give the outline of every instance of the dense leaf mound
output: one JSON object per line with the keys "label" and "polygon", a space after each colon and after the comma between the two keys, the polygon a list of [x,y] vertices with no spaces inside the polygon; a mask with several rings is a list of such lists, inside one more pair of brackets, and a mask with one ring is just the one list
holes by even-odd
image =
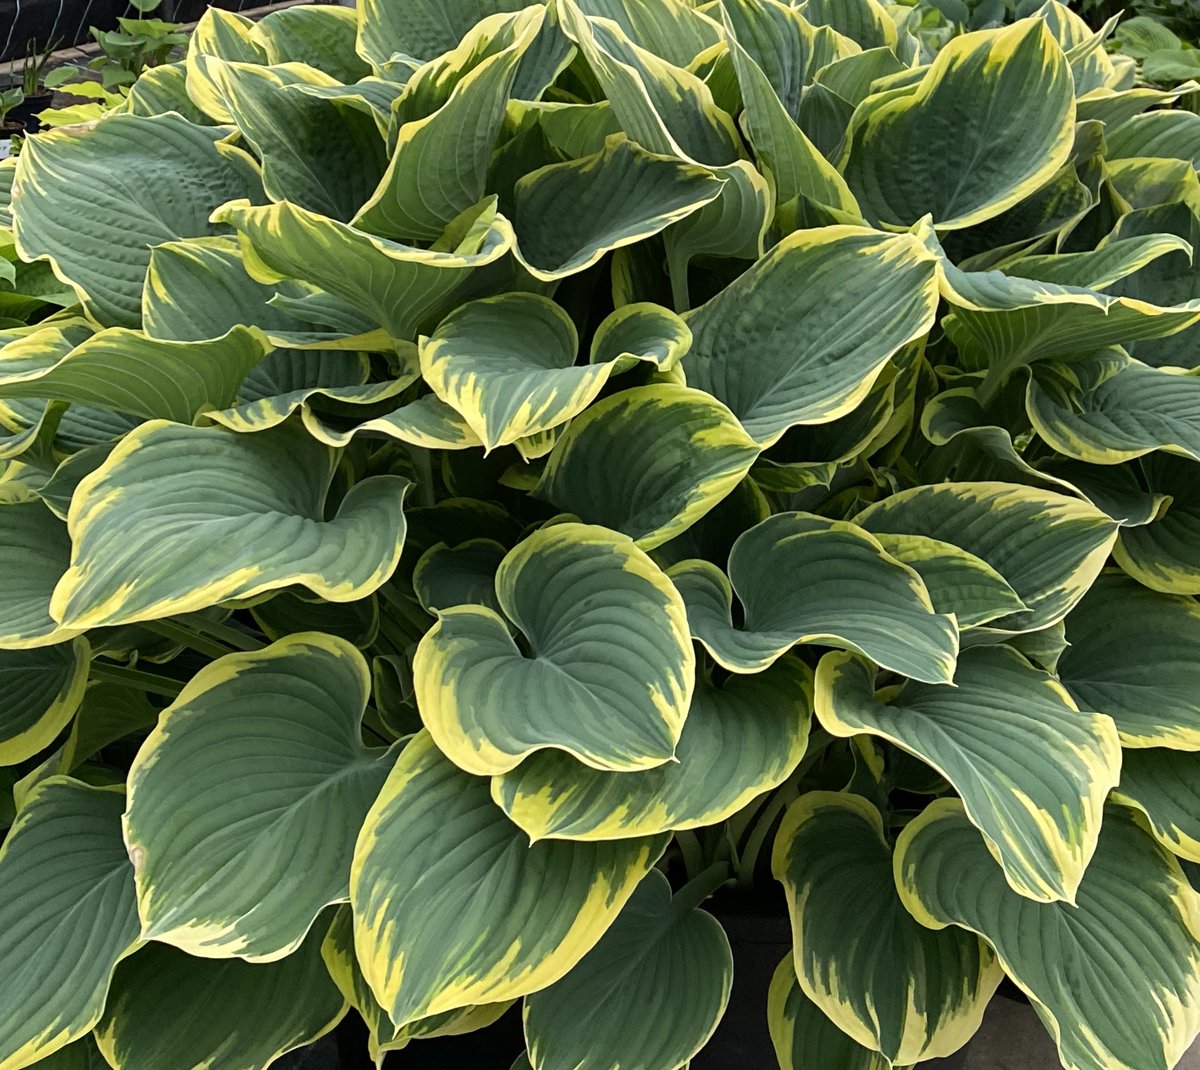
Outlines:
{"label": "dense leaf mound", "polygon": [[1021,19],[967,30],[933,8],[855,0],[550,0],[362,0],[360,9],[297,6],[257,22],[212,9],[180,61],[147,70],[118,112],[30,138],[0,170],[0,763],[9,829],[0,857],[0,1067],[257,1070],[331,1029],[350,1008],[369,1025],[372,1055],[488,1025],[521,999],[532,1070],[678,1070],[706,1045],[729,999],[733,960],[724,930],[701,904],[725,881],[787,892],[795,952],[779,965],[767,1010],[782,1070],[887,1070],[950,1054],[969,1040],[1004,973],[1034,1001],[1069,1070],[1169,1070],[1200,1029],[1200,904],[1187,876],[1200,857],[1200,474],[1200,117],[1171,105],[1196,87],[1141,68],[1150,46],[1119,52],[1056,0]]}

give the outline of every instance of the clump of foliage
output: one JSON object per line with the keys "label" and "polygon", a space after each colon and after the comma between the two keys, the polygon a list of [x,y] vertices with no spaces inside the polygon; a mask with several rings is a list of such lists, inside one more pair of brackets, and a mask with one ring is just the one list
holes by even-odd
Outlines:
{"label": "clump of foliage", "polygon": [[115,1068],[262,1067],[356,1012],[369,1024],[373,1054],[484,1025],[522,999],[531,1067],[676,1070],[705,1045],[727,1002],[731,967],[726,935],[700,903],[722,886],[785,889],[795,938],[766,1008],[782,1070],[906,1067],[965,1045],[1005,973],[1031,998],[1070,1070],[1167,1070],[1200,1029],[1200,903],[1186,876],[1200,849],[1200,339],[1198,116],[1170,108],[1180,90],[1146,87],[1082,20],[1054,0],[1012,24],[969,32],[940,13],[857,0],[559,1],[517,9],[507,0],[364,0],[360,10],[294,7],[256,23],[212,9],[181,60],[146,70],[118,112],[89,127],[38,135],[0,169],[0,216],[15,249],[0,270],[70,288],[0,333],[0,679],[0,757],[14,801],[0,863],[0,1067],[100,1053]]}

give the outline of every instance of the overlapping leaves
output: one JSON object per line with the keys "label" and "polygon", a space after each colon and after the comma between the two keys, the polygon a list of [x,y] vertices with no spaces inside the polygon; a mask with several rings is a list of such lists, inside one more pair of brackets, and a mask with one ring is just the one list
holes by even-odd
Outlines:
{"label": "overlapping leaves", "polygon": [[999,26],[1000,5],[885,5],[875,1],[363,0],[359,8],[294,7],[259,20],[211,9],[180,60],[149,71],[115,115],[32,138],[0,170],[0,815],[11,828],[0,852],[0,1070],[56,1059],[69,1065],[256,1070],[332,1028],[349,1006],[368,1023],[371,1055],[488,1025],[521,999],[532,1070],[679,1070],[708,1043],[730,993],[729,946],[701,902],[726,879],[783,883],[795,938],[764,1009],[781,1070],[879,1070],[952,1054],[970,1038],[1003,971],[1033,1000],[1070,1070],[1168,1070],[1200,1027],[1196,900],[1174,856],[1200,861],[1200,392],[1199,125],[1171,79],[1188,53],[1135,19],[1119,32],[1124,55],[1057,0]]}

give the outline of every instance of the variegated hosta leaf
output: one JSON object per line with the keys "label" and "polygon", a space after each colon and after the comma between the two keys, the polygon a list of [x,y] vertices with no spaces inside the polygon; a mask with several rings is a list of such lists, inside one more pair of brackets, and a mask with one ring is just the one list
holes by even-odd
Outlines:
{"label": "variegated hosta leaf", "polygon": [[[796,643],[843,647],[863,653],[885,668],[935,684],[952,680],[958,647],[958,629],[952,618],[935,613],[924,583],[915,571],[891,557],[874,537],[855,525],[803,513],[781,513],[741,533],[729,556],[729,578],[707,561],[685,561],[668,571],[686,604],[691,635],[700,640],[718,662],[735,673],[761,672]],[[734,594],[742,606],[742,624],[734,625]]]}
{"label": "variegated hosta leaf", "polygon": [[263,188],[272,201],[290,201],[305,209],[347,221],[368,196],[386,167],[386,148],[371,115],[335,108],[333,103],[300,91],[303,86],[337,86],[336,79],[298,61],[269,67],[252,63],[232,62],[211,56],[195,55],[192,62],[221,97],[223,106],[261,161]]}
{"label": "variegated hosta leaf", "polygon": [[139,929],[133,887],[133,872],[121,838],[120,817],[125,797],[115,790],[93,788],[66,777],[53,777],[36,787],[22,808],[0,854],[0,1068],[20,1070],[85,1035],[101,1017],[115,964],[137,946]]}
{"label": "variegated hosta leaf", "polygon": [[702,13],[685,0],[663,0],[662,4],[644,5],[635,0],[578,0],[579,9],[591,17],[609,19],[616,23],[633,43],[681,67],[691,67],[700,55],[708,51],[721,40],[720,26],[711,15]]}
{"label": "variegated hosta leaf", "polygon": [[[650,237],[716,199],[723,186],[710,170],[669,156],[648,152],[621,134],[609,136],[600,152],[580,159],[543,167],[518,181],[514,195],[514,226],[518,239],[517,256],[535,278],[551,281],[585,270],[613,250]],[[566,208],[586,201],[589,210],[571,212]]]}
{"label": "variegated hosta leaf", "polygon": [[864,1047],[835,1025],[819,1006],[806,995],[798,982],[791,954],[781,961],[772,978],[767,1001],[767,1021],[780,1070],[892,1070],[892,1063],[880,1052]]}
{"label": "variegated hosta leaf", "polygon": [[980,828],[1012,887],[1024,896],[1043,901],[1072,901],[1095,847],[1106,796],[1119,780],[1121,749],[1112,720],[1103,714],[1079,711],[1058,680],[1032,666],[1016,652],[1002,646],[973,648],[960,654],[952,688],[908,682],[896,694],[876,695],[874,666],[845,653],[831,653],[822,659],[816,677],[816,713],[823,727],[836,736],[851,738],[863,732],[888,740],[921,759],[947,779],[961,797],[971,820]]}
{"label": "variegated hosta leaf", "polygon": [[143,935],[203,957],[272,961],[297,949],[324,906],[346,898],[354,839],[390,768],[387,752],[362,745],[361,718],[370,694],[370,674],[364,657],[346,641],[314,632],[289,636],[264,650],[226,655],[199,671],[160,718],[130,767],[125,836],[135,868]]}
{"label": "variegated hosta leaf", "polygon": [[87,682],[90,653],[87,640],[81,637],[69,642],[32,650],[0,650],[0,693],[5,697],[0,711],[0,765],[12,766],[31,758],[50,745],[75,714],[82,700]]}
{"label": "variegated hosta leaf", "polygon": [[1006,971],[1030,998],[1056,1042],[1063,1066],[1071,1070],[1171,1070],[1189,1046],[1200,1026],[1200,916],[1195,895],[1176,862],[1125,810],[1112,806],[1106,812],[1099,845],[1085,875],[1075,904],[1037,902],[1020,896],[1008,886],[990,851],[956,799],[938,800],[901,832],[896,855],[896,877],[906,906],[920,922],[945,932],[965,929],[981,934],[992,946]]}
{"label": "variegated hosta leaf", "polygon": [[451,313],[430,336],[421,340],[420,355],[423,376],[438,396],[458,411],[489,450],[560,425],[583,410],[594,399],[608,378],[608,368],[602,365],[574,366],[579,339],[572,320],[557,304],[535,293],[514,293],[472,302]]}
{"label": "variegated hosta leaf", "polygon": [[251,32],[255,43],[262,47],[269,63],[278,64],[287,61],[301,61],[347,83],[354,82],[370,74],[370,67],[357,56],[355,49],[358,20],[355,11],[331,6],[287,8],[272,11],[258,21]]}
{"label": "variegated hosta leaf", "polygon": [[1085,362],[1056,366],[1032,377],[1028,388],[1027,403],[1029,417],[1040,437],[1060,455],[1098,464],[1116,464],[1160,449],[1200,461],[1200,378],[1145,366],[1129,357],[1104,357]]}
{"label": "variegated hosta leaf", "polygon": [[363,313],[397,340],[412,339],[422,330],[430,329],[454,303],[451,296],[478,268],[496,261],[512,248],[513,236],[510,224],[487,202],[454,221],[437,249],[420,249],[373,235],[285,202],[261,207],[240,201],[224,205],[213,218],[232,225],[240,234],[247,271],[262,282],[284,278],[301,279],[335,295]]}
{"label": "variegated hosta leaf", "polygon": [[1028,608],[993,620],[991,627],[1011,632],[1037,631],[1059,621],[1078,602],[1102,568],[1116,537],[1117,525],[1093,506],[1071,497],[1031,487],[991,482],[938,484],[907,489],[867,507],[853,519],[870,533],[919,535],[955,545],[986,562],[1004,578]]}
{"label": "variegated hosta leaf", "polygon": [[832,208],[858,219],[860,210],[844,179],[795,122],[800,102],[794,99],[789,111],[787,98],[796,96],[804,74],[794,69],[810,57],[803,20],[799,13],[771,0],[741,0],[721,6],[732,61],[745,107],[743,120],[749,138],[774,181],[778,203],[784,205],[800,197],[826,208]]}
{"label": "variegated hosta leaf", "polygon": [[328,971],[344,997],[361,1016],[368,1028],[369,1053],[377,1067],[381,1067],[386,1052],[405,1048],[413,1040],[471,1032],[493,1023],[511,1006],[510,1002],[467,1007],[420,1019],[401,1027],[395,1026],[375,998],[362,973],[355,951],[353,939],[353,917],[349,906],[338,910],[322,944],[322,954]]}
{"label": "variegated hosta leaf", "polygon": [[153,339],[139,331],[113,327],[76,342],[71,333],[50,326],[0,348],[0,398],[46,398],[99,407],[146,418],[188,423],[207,408],[222,408],[231,403],[250,370],[272,348],[261,331],[236,326],[220,336],[206,341],[173,342]]}
{"label": "variegated hosta leaf", "polygon": [[503,545],[490,539],[473,539],[452,548],[438,542],[422,555],[413,570],[412,583],[415,595],[424,609],[431,614],[454,606],[471,605],[487,607],[502,615],[502,608],[497,596],[495,580],[497,572],[507,552]]}
{"label": "variegated hosta leaf", "polygon": [[1035,468],[1017,450],[1010,432],[996,423],[996,418],[981,405],[973,388],[960,388],[942,392],[926,404],[921,419],[923,433],[934,445],[951,448],[946,452],[957,479],[1002,480],[1068,492],[1086,499],[1123,527],[1148,524],[1164,506],[1165,495],[1144,488],[1132,466],[1088,464],[1063,458],[1041,462],[1042,467]]}
{"label": "variegated hosta leaf", "polygon": [[953,615],[961,628],[978,626],[1027,608],[1006,580],[993,568],[980,558],[953,544],[924,536],[880,533],[875,537],[888,554],[917,573],[925,585],[935,611],[942,614]]}
{"label": "variegated hosta leaf", "polygon": [[457,1008],[512,999],[547,986],[566,974],[599,940],[666,846],[666,837],[591,843],[546,841],[530,846],[527,838],[489,799],[487,782],[462,772],[439,752],[427,734],[420,734],[406,746],[360,832],[351,881],[357,954],[365,979],[393,1022],[399,1025]]}
{"label": "variegated hosta leaf", "polygon": [[144,69],[143,74],[128,90],[127,111],[132,114],[142,116],[153,116],[176,111],[189,121],[201,125],[212,125],[212,120],[188,98],[186,84],[187,73],[186,62],[180,61],[163,63],[155,67]]}
{"label": "variegated hosta leaf", "polygon": [[492,14],[518,10],[525,6],[522,0],[364,0],[359,20],[358,48],[361,55],[376,67],[384,66],[397,52],[422,60],[430,60],[455,47],[476,23]]}
{"label": "variegated hosta leaf", "polygon": [[165,242],[152,249],[142,301],[143,330],[152,338],[186,341],[195,341],[219,337],[238,324],[258,326],[268,333],[294,325],[294,321],[268,302],[277,292],[275,287],[258,282],[248,276],[235,236],[222,236]]}
{"label": "variegated hosta leaf", "polygon": [[104,1016],[96,1028],[96,1042],[113,1070],[190,1070],[197,1066],[222,1067],[231,1070],[265,1070],[285,1052],[303,1046],[329,1031],[344,1016],[346,1004],[327,972],[320,954],[321,933],[312,933],[297,952],[277,962],[256,965],[235,959],[213,960],[192,957],[175,948],[153,941],[123,963],[116,973]]}
{"label": "variegated hosta leaf", "polygon": [[649,151],[714,168],[731,164],[741,157],[739,139],[732,117],[716,105],[711,88],[697,74],[671,63],[632,41],[619,22],[603,17],[589,18],[573,0],[561,0],[557,7],[565,34],[574,41],[609,101],[622,130],[629,138]]}
{"label": "variegated hosta leaf", "polygon": [[209,218],[214,209],[230,199],[255,196],[261,186],[251,161],[234,150],[224,155],[214,144],[229,131],[195,125],[171,113],[150,118],[116,114],[94,129],[51,131],[21,154],[15,202],[19,216],[14,225],[19,250],[25,258],[48,257],[58,273],[73,285],[89,315],[105,326],[139,326],[142,290],[152,245],[181,238],[213,234],[221,230]]}
{"label": "variegated hosta leaf", "polygon": [[594,404],[572,422],[554,448],[534,495],[569,513],[627,534],[643,549],[655,548],[687,529],[725,497],[742,480],[760,450],[725,406],[705,392],[666,383],[623,390]]}
{"label": "variegated hosta leaf", "polygon": [[[1200,296],[1200,273],[1196,269],[1193,250],[1200,246],[1200,218],[1193,207],[1186,203],[1173,202],[1129,212],[1121,216],[1113,232],[1116,237],[1155,235],[1173,235],[1184,241],[1189,247],[1159,257],[1109,288],[1110,293],[1162,305],[1179,305]],[[1200,333],[1194,326],[1165,338],[1131,342],[1126,347],[1131,355],[1153,366],[1179,366],[1192,368],[1197,365],[1196,343]]]}
{"label": "variegated hosta leaf", "polygon": [[[994,217],[1036,191],[1066,162],[1073,141],[1075,116],[1073,83],[1067,60],[1039,17],[1002,29],[963,35],[945,45],[914,89],[879,93],[860,104],[851,121],[843,170],[867,216],[888,225],[909,226],[929,213],[939,230],[963,228]],[[1024,102],[1020,109],[1009,106],[1014,99]]]}
{"label": "variegated hosta leaf", "polygon": [[803,794],[788,810],[775,839],[772,870],[787,894],[794,942],[793,964],[802,990],[833,1022],[856,1042],[881,1053],[895,1065],[951,1055],[973,1035],[1002,974],[987,946],[974,935],[951,929],[933,933],[916,922],[904,908],[892,877],[893,858],[878,810],[861,796],[820,791]]}
{"label": "variegated hosta leaf", "polygon": [[1156,837],[1176,855],[1194,862],[1200,862],[1200,756],[1194,753],[1163,748],[1129,750],[1124,754],[1120,784],[1115,795],[1119,800],[1144,812]]}
{"label": "variegated hosta leaf", "polygon": [[1123,528],[1112,554],[1123,570],[1150,589],[1176,594],[1200,594],[1200,489],[1195,480],[1196,466],[1191,459],[1158,453],[1141,462],[1146,482],[1160,506],[1148,523],[1138,528]]}
{"label": "variegated hosta leaf", "polygon": [[435,240],[451,222],[483,197],[490,160],[521,59],[540,29],[546,16],[545,10],[531,6],[514,22],[512,43],[481,60],[455,87],[446,103],[432,114],[401,124],[390,144],[391,160],[377,188],[356,200],[358,207],[352,224],[362,231],[398,240]]}
{"label": "variegated hosta leaf", "polygon": [[791,233],[736,281],[684,318],[693,333],[693,346],[686,360],[687,383],[709,392],[729,406],[754,440],[768,446],[794,425],[825,423],[851,412],[865,397],[887,361],[904,345],[924,335],[932,325],[937,302],[936,261],[913,235],[888,235],[858,227],[837,226]]}
{"label": "variegated hosta leaf", "polygon": [[691,336],[682,320],[667,310],[647,303],[624,306],[601,323],[594,338],[589,364],[576,366],[578,339],[573,322],[562,307],[535,293],[512,293],[468,303],[451,313],[420,345],[421,374],[442,400],[459,412],[487,449],[517,442],[561,426],[591,404],[612,375],[643,359],[661,368],[673,366],[686,349]]}
{"label": "variegated hosta leaf", "polygon": [[[419,644],[414,661],[416,696],[423,720],[439,747],[463,770],[482,775],[506,773],[533,751],[548,748],[564,750],[593,768],[619,771],[647,769],[671,760],[680,736],[693,688],[694,657],[680,595],[654,563],[626,537],[596,526],[559,522],[535,532],[507,555],[496,573],[495,590],[503,615],[485,606],[463,605],[443,610]],[[509,633],[509,620],[521,634],[523,646]]]}
{"label": "variegated hosta leaf", "polygon": [[782,783],[801,761],[807,745],[812,706],[812,672],[798,658],[784,657],[758,675],[728,677],[719,687],[703,675],[697,681],[673,762],[638,772],[610,772],[586,767],[566,754],[549,751],[530,756],[519,767],[493,780],[492,797],[532,839],[613,839],[714,825],[733,815],[753,799]]}
{"label": "variegated hosta leaf", "polygon": [[1074,278],[1064,265],[1059,281],[1043,282],[1019,277],[1020,263],[1010,266],[1009,274],[999,271],[963,271],[944,259],[941,265],[943,295],[954,310],[942,320],[947,336],[976,366],[987,370],[986,390],[995,391],[1017,368],[1054,358],[1089,352],[1129,341],[1168,337],[1200,321],[1200,300],[1190,299],[1175,305],[1161,305],[1129,297],[1115,296],[1092,288],[1089,277]]}
{"label": "variegated hosta leaf", "polygon": [[1112,570],[1100,576],[1066,621],[1067,646],[1058,664],[1059,677],[1080,706],[1112,716],[1125,747],[1168,747],[1193,751],[1200,750],[1200,607],[1193,599],[1157,593]]}
{"label": "variegated hosta leaf", "polygon": [[126,436],[99,469],[84,479],[73,496],[68,521],[72,542],[71,566],[55,588],[51,611],[64,626],[81,628],[130,622],[198,609],[298,583],[331,601],[353,601],[372,592],[389,577],[399,558],[405,527],[401,505],[409,483],[399,476],[381,475],[360,481],[347,493],[331,520],[324,513],[337,455],[296,427],[287,425],[252,435],[152,421]]}
{"label": "variegated hosta leaf", "polygon": [[62,628],[49,613],[51,594],[70,564],[71,542],[67,528],[43,503],[35,498],[20,496],[14,501],[7,501],[0,494],[0,574],[5,578],[0,587],[0,651],[57,645],[79,634],[80,628]]}
{"label": "variegated hosta leaf", "polygon": [[525,998],[524,1014],[529,1059],[534,1070],[609,1070],[613,1067],[636,1067],[640,1070],[678,1070],[703,1046],[722,1018],[732,983],[733,963],[728,939],[716,919],[688,902],[686,890],[672,899],[670,884],[654,869],[648,873],[597,945],[560,981]]}
{"label": "variegated hosta leaf", "polygon": [[260,64],[268,63],[266,45],[256,37],[254,22],[242,15],[217,8],[209,8],[200,19],[189,39],[186,58],[188,95],[200,108],[217,121],[231,123],[232,119],[220,95],[204,75],[204,67],[196,62],[199,57],[211,56],[230,61]]}

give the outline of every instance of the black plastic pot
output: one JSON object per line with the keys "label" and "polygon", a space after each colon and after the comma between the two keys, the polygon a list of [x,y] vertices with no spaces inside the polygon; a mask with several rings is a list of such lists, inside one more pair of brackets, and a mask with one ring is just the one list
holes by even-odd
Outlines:
{"label": "black plastic pot", "polygon": [[40,94],[25,97],[22,103],[10,110],[9,115],[11,120],[23,124],[26,132],[35,133],[41,128],[37,116],[43,111],[50,107],[53,99],[53,94],[50,90]]}
{"label": "black plastic pot", "polygon": [[721,923],[729,938],[734,960],[733,985],[727,1009],[713,1037],[691,1063],[692,1070],[726,1070],[733,1067],[751,1069],[774,1070],[776,1062],[766,1018],[767,997],[771,979],[779,963],[791,951],[791,930],[782,896],[766,895],[760,892],[753,895],[726,894],[717,896],[705,906]]}

